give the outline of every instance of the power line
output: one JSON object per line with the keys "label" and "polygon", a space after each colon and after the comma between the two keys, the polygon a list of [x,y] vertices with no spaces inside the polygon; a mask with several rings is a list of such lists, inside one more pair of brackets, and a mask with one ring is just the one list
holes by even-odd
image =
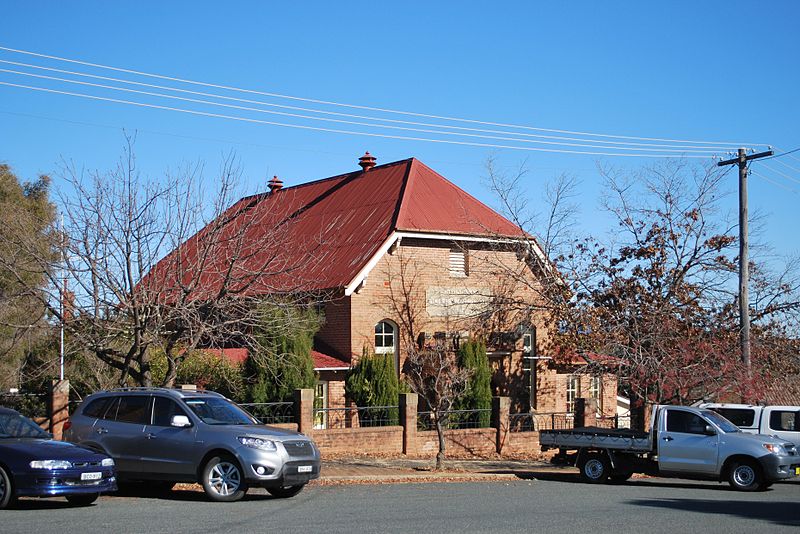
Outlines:
{"label": "power line", "polygon": [[[222,95],[141,82],[62,69],[0,59],[1,63],[65,74],[152,88],[246,103],[313,113],[401,124],[458,130],[557,140],[601,143],[609,145],[636,146],[663,149],[691,149],[688,151],[698,151],[703,148],[712,151],[731,149],[725,146],[679,145],[672,145],[584,139],[580,138],[486,129],[464,127],[442,124],[384,118],[322,110],[233,97]],[[3,71],[22,75],[46,78],[73,83],[82,83],[76,81],[54,77],[38,76],[34,74],[8,70]],[[315,117],[303,117],[315,120],[331,120]],[[565,143],[564,146],[576,146]],[[386,127],[377,123],[375,126]],[[291,117],[296,115],[286,114]]]}
{"label": "power line", "polygon": [[0,50],[60,61],[130,74],[213,88],[279,98],[325,105],[418,117],[491,126],[573,135],[644,141],[671,142],[679,143],[724,145],[735,147],[746,145],[755,146],[767,146],[763,143],[753,143],[702,141],[602,134],[559,129],[544,128],[478,120],[421,113],[342,103],[247,89],[156,74],[100,64],[6,47],[0,46]]}
{"label": "power line", "polygon": [[307,130],[362,136],[415,141],[419,141],[466,146],[473,146],[539,152],[626,157],[671,158],[707,159],[709,156],[664,154],[637,154],[591,151],[581,151],[549,148],[529,147],[484,143],[405,136],[400,136],[370,132],[363,132],[285,123],[192,110],[99,96],[0,81],[0,85],[30,90],[123,104],[154,109],[172,111],[201,116],[233,120],[252,123],[272,125]]}
{"label": "power line", "polygon": [[762,174],[758,172],[756,172],[751,169],[749,172],[753,175],[758,177],[763,180],[775,186],[798,195],[798,190],[773,180]]}
{"label": "power line", "polygon": [[800,180],[771,167],[768,165],[764,163],[761,164],[767,169],[787,179],[796,183],[800,184]]}
{"label": "power line", "polygon": [[[800,151],[800,147],[797,148],[789,151],[784,151],[780,154],[776,155],[769,159],[776,158],[786,156],[799,162],[800,162],[800,158],[798,158],[792,155],[794,153]],[[781,150],[783,150],[778,147],[775,147],[776,149]]]}
{"label": "power line", "polygon": [[[316,117],[293,113],[283,112],[236,105],[166,94],[82,81],[5,69],[0,68],[0,72],[8,73],[99,88],[170,99],[194,103],[269,114],[295,118],[315,120],[367,127],[375,127],[440,135],[455,135],[474,138],[525,143],[575,147],[608,149],[609,147],[598,145],[536,140],[511,137],[493,136],[406,127],[391,125],[383,125],[323,117]],[[706,150],[692,150],[660,149],[661,151],[711,155],[713,153]],[[635,151],[645,152],[651,150],[648,148],[632,147],[612,147],[616,150]]]}

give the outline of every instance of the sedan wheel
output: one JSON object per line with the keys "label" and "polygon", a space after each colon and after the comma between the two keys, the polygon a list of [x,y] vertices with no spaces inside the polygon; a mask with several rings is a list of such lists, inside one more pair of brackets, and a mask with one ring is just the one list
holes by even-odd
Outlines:
{"label": "sedan wheel", "polygon": [[70,495],[66,496],[67,501],[71,504],[78,506],[87,506],[91,504],[97,500],[99,496],[98,492],[92,494]]}
{"label": "sedan wheel", "polygon": [[6,471],[0,466],[0,509],[4,509],[10,506],[13,501],[12,497],[13,493],[13,490],[10,478]]}
{"label": "sedan wheel", "polygon": [[211,458],[206,464],[203,470],[202,479],[202,484],[206,494],[214,501],[227,502],[231,502],[239,500],[244,496],[247,490],[242,471],[237,462],[232,458],[225,456]]}

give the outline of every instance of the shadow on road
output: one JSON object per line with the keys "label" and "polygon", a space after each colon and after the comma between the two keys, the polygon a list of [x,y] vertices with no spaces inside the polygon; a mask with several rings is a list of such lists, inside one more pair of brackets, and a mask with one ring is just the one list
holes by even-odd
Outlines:
{"label": "shadow on road", "polygon": [[709,514],[725,515],[767,521],[784,526],[800,526],[800,509],[796,502],[732,501],[721,501],[702,499],[643,499],[630,501],[632,505],[681,511],[697,512]]}

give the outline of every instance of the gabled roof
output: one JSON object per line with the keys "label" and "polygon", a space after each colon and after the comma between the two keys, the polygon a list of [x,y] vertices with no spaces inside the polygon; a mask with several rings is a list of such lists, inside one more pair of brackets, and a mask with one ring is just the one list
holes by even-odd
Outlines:
{"label": "gabled roof", "polygon": [[[419,161],[412,158],[241,199],[223,214],[225,231],[217,233],[227,242],[239,247],[235,253],[240,258],[237,270],[245,279],[248,273],[266,273],[259,279],[250,280],[245,291],[251,294],[296,290],[320,290],[346,287],[393,233],[398,231],[460,236],[519,238],[525,236],[518,227]],[[191,265],[202,263],[205,276],[198,292],[209,291],[220,284],[233,253],[222,247],[215,250],[213,259],[200,260],[203,238],[211,224],[164,259],[156,268],[163,275],[153,277],[161,285],[171,286],[169,272],[182,272],[181,278],[186,282]],[[245,236],[245,246],[239,236]]]}

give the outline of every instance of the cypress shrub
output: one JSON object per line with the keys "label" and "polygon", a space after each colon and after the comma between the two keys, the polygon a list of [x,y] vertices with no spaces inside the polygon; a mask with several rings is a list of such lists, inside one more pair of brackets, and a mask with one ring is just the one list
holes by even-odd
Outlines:
{"label": "cypress shrub", "polygon": [[[456,403],[456,409],[463,410],[491,410],[492,401],[491,384],[491,369],[489,363],[485,344],[479,341],[468,341],[460,345],[458,362],[460,367],[471,370],[471,375],[464,394]],[[491,412],[481,412],[469,417],[468,420],[481,428],[489,427],[491,420]]]}
{"label": "cypress shrub", "polygon": [[[400,386],[395,368],[393,354],[373,354],[365,347],[359,361],[348,373],[345,380],[345,393],[359,408],[359,420],[361,426],[378,426],[382,424],[395,425],[399,424],[399,412],[397,407],[399,400]],[[382,407],[391,406],[392,408],[374,410],[372,409],[361,410],[361,408]]]}

